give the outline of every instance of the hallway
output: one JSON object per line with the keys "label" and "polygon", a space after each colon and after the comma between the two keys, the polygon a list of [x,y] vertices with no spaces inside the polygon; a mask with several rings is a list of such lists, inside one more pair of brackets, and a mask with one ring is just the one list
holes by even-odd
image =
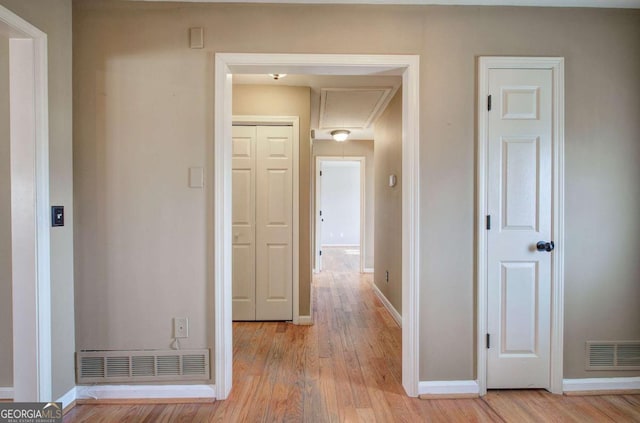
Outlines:
{"label": "hallway", "polygon": [[79,405],[65,417],[64,422],[260,422],[413,422],[420,421],[453,422],[479,421],[486,422],[539,422],[543,421],[606,422],[640,421],[640,395],[581,397],[556,396],[543,391],[493,391],[483,398],[448,400],[422,400],[405,396],[401,383],[401,331],[376,296],[370,286],[372,275],[357,273],[359,258],[357,251],[332,248],[324,251],[324,271],[314,276],[314,326],[303,326],[274,322],[234,322],[234,387],[228,400],[199,404]]}

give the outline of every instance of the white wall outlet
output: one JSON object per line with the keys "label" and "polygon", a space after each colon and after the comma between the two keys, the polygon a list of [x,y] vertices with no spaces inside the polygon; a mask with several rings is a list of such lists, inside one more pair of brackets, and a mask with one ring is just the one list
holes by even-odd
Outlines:
{"label": "white wall outlet", "polygon": [[184,317],[177,317],[173,319],[174,327],[174,338],[188,338],[188,318]]}

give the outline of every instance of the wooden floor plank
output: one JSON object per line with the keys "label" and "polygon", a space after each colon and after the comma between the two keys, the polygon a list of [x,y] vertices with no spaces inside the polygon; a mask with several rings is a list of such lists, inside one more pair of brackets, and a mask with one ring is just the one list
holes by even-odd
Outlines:
{"label": "wooden floor plank", "polygon": [[314,326],[300,326],[279,322],[233,322],[234,341],[233,350],[234,363],[233,388],[228,400],[195,404],[154,404],[78,405],[65,416],[64,422],[132,423],[183,422],[319,422],[444,422],[640,422],[640,395],[560,396],[537,390],[491,391],[485,397],[470,399],[440,399],[422,400],[405,396],[401,381],[401,330],[371,289],[372,274],[358,274],[359,258],[354,249],[324,248],[323,252],[324,270],[314,275],[312,289]]}

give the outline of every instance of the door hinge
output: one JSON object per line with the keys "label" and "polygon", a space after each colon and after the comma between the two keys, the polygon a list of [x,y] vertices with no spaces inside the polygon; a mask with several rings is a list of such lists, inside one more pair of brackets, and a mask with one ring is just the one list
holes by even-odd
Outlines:
{"label": "door hinge", "polygon": [[320,209],[319,214],[321,216],[322,216],[322,212]]}
{"label": "door hinge", "polygon": [[491,111],[492,107],[492,96],[490,95],[488,95],[488,104],[487,102],[488,111]]}
{"label": "door hinge", "polygon": [[489,349],[490,347],[490,335],[488,332],[486,335],[486,348]]}
{"label": "door hinge", "polygon": [[491,215],[487,215],[486,218],[486,229],[489,230],[491,229]]}
{"label": "door hinge", "polygon": [[319,251],[319,256],[322,256],[322,250]]}
{"label": "door hinge", "polygon": [[322,169],[319,173],[320,176],[324,175],[323,174]]}

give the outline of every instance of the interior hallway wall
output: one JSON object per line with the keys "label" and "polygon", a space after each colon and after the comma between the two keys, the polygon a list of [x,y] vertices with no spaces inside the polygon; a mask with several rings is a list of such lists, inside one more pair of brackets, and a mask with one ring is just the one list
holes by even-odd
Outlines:
{"label": "interior hallway wall", "polygon": [[[402,316],[402,186],[402,91],[398,90],[384,112],[375,123],[374,140],[376,151],[374,157],[375,165],[375,241],[374,282],[378,288]],[[397,184],[393,187],[389,186],[389,175],[396,175]]]}
{"label": "interior hallway wall", "polygon": [[[214,52],[420,54],[420,166],[421,170],[420,297],[420,380],[475,380],[476,322],[475,229],[476,63],[479,55],[564,56],[566,65],[566,286],[564,377],[638,376],[640,372],[590,372],[584,370],[586,340],[640,339],[640,290],[639,237],[628,235],[640,233],[640,118],[640,54],[640,10],[586,9],[529,7],[241,4],[74,1],[74,155],[77,209],[76,266],[79,346],[98,345],[114,348],[122,344],[118,339],[165,339],[171,322],[147,317],[147,293],[198,311],[197,332],[212,333],[211,305],[212,289],[212,206],[211,189],[195,193],[185,189],[186,167],[202,163],[207,169],[207,181],[212,181]],[[188,27],[203,26],[205,49],[188,49]],[[120,320],[122,310],[139,320]],[[300,185],[312,190],[307,178]]]}
{"label": "interior hallway wall", "polygon": [[310,315],[310,289],[311,279],[310,256],[311,252],[310,247],[311,229],[308,217],[310,213],[309,203],[310,199],[310,180],[309,169],[311,156],[310,133],[310,88],[306,87],[272,86],[244,85],[234,85],[233,90],[232,109],[233,115],[299,116],[299,124],[299,181],[300,224],[299,243],[299,287],[299,300],[300,316]]}

